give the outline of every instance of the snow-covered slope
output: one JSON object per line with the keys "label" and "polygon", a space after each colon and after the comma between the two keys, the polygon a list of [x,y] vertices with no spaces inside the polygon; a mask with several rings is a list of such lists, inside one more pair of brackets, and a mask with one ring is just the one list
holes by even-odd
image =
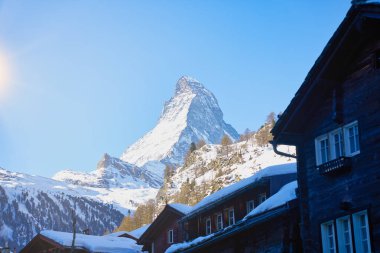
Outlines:
{"label": "snow-covered slope", "polygon": [[[178,202],[185,201],[185,204],[193,205],[212,193],[222,188],[232,184],[240,180],[251,176],[262,169],[273,165],[294,163],[295,160],[275,154],[271,145],[258,146],[253,137],[247,141],[239,142],[228,146],[228,152],[226,147],[219,145],[205,145],[200,149],[193,152],[184,166],[178,168],[170,178],[165,180],[165,183],[161,189],[156,199],[160,205],[164,204],[162,199],[169,202]],[[283,151],[289,153],[295,153],[294,147],[282,147]]]}
{"label": "snow-covered slope", "polygon": [[96,197],[99,193],[89,190],[76,188],[65,183],[42,177],[12,172],[0,168],[0,245],[4,245],[6,240],[12,248],[17,247],[18,249],[25,244],[35,235],[43,229],[51,229],[63,231],[71,231],[72,227],[72,215],[71,210],[75,209],[76,213],[78,229],[83,230],[89,227],[92,234],[102,235],[106,230],[113,230],[121,221],[123,217],[122,213],[114,208],[112,204],[108,204]]}
{"label": "snow-covered slope", "polygon": [[233,141],[240,137],[235,129],[230,125],[225,123],[223,119],[223,114],[214,95],[196,80],[190,77],[184,76],[178,80],[174,96],[165,104],[162,114],[157,124],[154,128],[126,150],[120,158],[124,161],[141,166],[148,162],[159,161],[165,164],[182,164],[185,155],[189,148],[191,142],[196,143],[202,139],[209,143],[220,143],[224,134],[229,135]]}
{"label": "snow-covered slope", "polygon": [[155,188],[159,188],[162,183],[162,178],[159,176],[143,168],[141,168],[123,161],[117,158],[112,157],[105,153],[102,158],[98,163],[97,168],[94,172],[87,173],[68,170],[61,171],[54,175],[53,179],[70,183],[81,186],[84,186],[100,188],[125,188],[129,189],[148,188],[150,187]]}

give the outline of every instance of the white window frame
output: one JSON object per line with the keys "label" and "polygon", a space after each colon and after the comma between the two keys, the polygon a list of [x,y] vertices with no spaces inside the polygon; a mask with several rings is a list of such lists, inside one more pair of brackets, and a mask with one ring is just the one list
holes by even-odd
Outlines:
{"label": "white window frame", "polygon": [[264,202],[267,198],[267,197],[266,193],[262,193],[260,194],[259,195],[259,205]]}
{"label": "white window frame", "polygon": [[[356,252],[361,252],[365,253],[367,252],[371,252],[371,246],[369,228],[368,215],[366,210],[363,211],[355,213],[352,215],[353,219],[354,236]],[[367,243],[366,244],[367,250],[366,252],[363,243],[363,236],[362,232],[363,226],[362,226],[360,218],[363,214],[365,218],[365,225],[364,230],[365,228],[366,239]]]}
{"label": "white window frame", "polygon": [[168,236],[168,240],[167,240],[169,244],[175,243],[174,242],[174,233],[173,229],[169,229],[167,234]]}
{"label": "white window frame", "polygon": [[246,208],[247,214],[251,212],[255,207],[254,200],[250,200],[246,202]]}
{"label": "white window frame", "polygon": [[[330,144],[331,146],[329,139],[329,135],[327,134],[325,134],[320,136],[315,139],[315,145],[316,155],[317,165],[320,165],[330,160]],[[322,161],[322,155],[320,143],[323,141],[326,141],[327,145],[328,144],[326,156],[326,161]]]}
{"label": "white window frame", "polygon": [[217,231],[223,229],[223,217],[222,213],[217,213],[216,216],[216,221],[215,219],[216,224],[214,225],[216,225],[216,229]]}
{"label": "white window frame", "polygon": [[[351,222],[350,216],[343,216],[345,217],[338,218],[336,221],[338,244],[339,253],[353,253],[353,243],[352,239]],[[348,232],[345,228],[344,222],[348,222]],[[349,246],[349,248],[347,251],[347,246]],[[348,237],[347,235],[346,233],[348,233]],[[346,240],[348,239],[349,241]]]}
{"label": "white window frame", "polygon": [[234,208],[230,208],[228,211],[228,220],[229,226],[235,224],[235,217]]}
{"label": "white window frame", "polygon": [[[344,126],[344,135],[346,154],[348,156],[356,156],[354,155],[360,154],[360,137],[359,133],[358,122],[356,121],[353,122],[348,124]],[[358,149],[353,152],[351,150],[351,145],[349,133],[349,129],[353,127],[356,127],[357,131],[357,142],[356,144],[356,139],[355,137],[356,135],[354,135],[354,144],[356,147]]]}
{"label": "white window frame", "polygon": [[[329,146],[330,155],[329,153],[330,160],[336,159],[340,157],[345,155],[345,140],[344,133],[341,128],[339,128],[329,133],[329,142],[330,148]],[[336,150],[335,135],[336,135],[338,134],[340,142],[339,143],[340,155],[337,154]]]}
{"label": "white window frame", "polygon": [[[330,221],[321,224],[322,245],[323,253],[330,253],[334,252],[335,253],[337,252],[336,247],[335,228],[335,226],[334,221]],[[332,234],[329,234],[328,232],[328,228],[331,224],[332,228]],[[330,238],[332,235],[332,239],[333,245],[330,245]]]}
{"label": "white window frame", "polygon": [[206,217],[205,227],[206,231],[206,235],[212,234],[211,233],[212,230],[211,225],[211,219],[209,216],[207,219]]}
{"label": "white window frame", "polygon": [[[338,158],[341,156],[351,157],[360,154],[360,135],[359,130],[358,121],[354,121],[334,130],[327,133],[319,136],[315,138],[315,148],[316,162],[317,166],[327,162]],[[351,148],[351,143],[350,139],[349,132],[351,128],[355,128],[357,132],[354,136],[354,145],[356,149],[352,153]],[[341,149],[341,155],[338,155],[336,151],[334,135],[338,133],[341,139],[339,147]],[[321,142],[325,140],[327,144],[326,153],[326,161],[323,161],[322,157],[322,153]]]}

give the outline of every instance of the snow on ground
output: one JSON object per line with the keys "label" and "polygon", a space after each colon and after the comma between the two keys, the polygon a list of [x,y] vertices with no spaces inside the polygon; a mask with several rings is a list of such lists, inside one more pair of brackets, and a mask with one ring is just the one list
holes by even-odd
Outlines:
{"label": "snow on ground", "polygon": [[[123,237],[103,236],[97,236],[80,234],[76,234],[75,246],[79,248],[84,248],[92,252],[115,253],[137,253],[142,252],[142,246],[136,244],[136,241],[132,239]],[[40,234],[66,247],[70,247],[72,244],[73,234],[71,233],[61,232],[49,230],[43,230]]]}
{"label": "snow on ground", "polygon": [[[242,160],[238,162],[227,163],[226,165],[221,167],[221,168],[224,173],[227,169],[231,182],[235,182],[234,178],[239,178],[241,179],[249,177],[254,173],[266,167],[279,164],[295,163],[295,159],[291,159],[286,157],[275,154],[271,145],[260,147],[251,141],[245,142],[246,141],[230,145],[229,149],[231,154],[236,153],[241,153]],[[182,183],[187,181],[188,178],[191,182],[193,178],[198,186],[203,182],[207,182],[216,179],[218,171],[212,169],[212,163],[219,160],[226,159],[225,155],[219,154],[223,146],[214,144],[216,145],[206,145],[199,150],[196,151],[196,161],[191,165],[187,167],[180,167],[175,175],[173,176],[172,181],[178,183],[173,191],[180,189]],[[196,176],[196,170],[201,167],[210,167],[208,171],[202,175]],[[283,152],[295,154],[295,147],[282,147]]]}
{"label": "snow on ground", "polygon": [[13,230],[6,225],[4,223],[0,228],[0,236],[1,238],[5,238],[9,240],[11,240],[13,236]]}

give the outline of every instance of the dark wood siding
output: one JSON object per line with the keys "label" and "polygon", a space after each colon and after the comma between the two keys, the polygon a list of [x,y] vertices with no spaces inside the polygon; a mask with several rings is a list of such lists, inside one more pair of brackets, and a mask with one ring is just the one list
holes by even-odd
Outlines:
{"label": "dark wood siding", "polygon": [[275,218],[270,219],[264,223],[253,226],[249,229],[224,238],[209,244],[201,248],[198,248],[190,252],[208,253],[212,252],[225,253],[266,253],[289,252],[296,253],[301,252],[300,243],[300,238],[298,224],[298,213],[296,208],[286,214]]}
{"label": "dark wood siding", "polygon": [[[346,80],[339,82],[343,91],[342,101],[342,123],[338,124],[333,119],[333,91],[334,87],[325,91],[322,97],[318,98],[319,102],[305,128],[304,136],[305,141],[297,147],[299,171],[298,175],[302,223],[305,248],[306,252],[321,252],[320,223],[362,210],[367,209],[371,227],[372,245],[375,252],[380,252],[380,115],[380,70],[375,68],[370,64],[370,60],[376,50],[372,45],[379,45],[378,41],[368,43],[366,47],[356,55],[359,55],[352,64]],[[353,121],[358,121],[360,140],[360,153],[352,158],[352,166],[351,170],[339,175],[320,175],[316,167],[315,144],[315,138]],[[344,203],[351,203],[349,208],[341,206]]]}

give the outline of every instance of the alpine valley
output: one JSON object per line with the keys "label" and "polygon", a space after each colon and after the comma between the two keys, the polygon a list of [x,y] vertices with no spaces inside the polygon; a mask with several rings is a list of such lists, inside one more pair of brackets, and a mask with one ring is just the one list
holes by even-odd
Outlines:
{"label": "alpine valley", "polygon": [[[12,247],[22,248],[35,234],[44,229],[72,232],[72,210],[75,210],[78,231],[89,229],[91,234],[101,234],[114,229],[119,225],[125,215],[136,209],[138,205],[154,198],[160,206],[166,201],[183,201],[184,187],[191,184],[195,187],[202,188],[202,197],[250,175],[254,172],[269,165],[294,162],[295,161],[275,155],[271,147],[257,142],[254,134],[239,141],[240,136],[235,129],[224,121],[223,114],[214,95],[199,82],[193,78],[185,76],[178,80],[173,97],[166,103],[156,126],[136,142],[127,148],[119,159],[104,153],[94,171],[88,173],[70,170],[59,171],[52,179],[13,172],[0,168],[0,245],[7,243]],[[189,154],[191,143],[206,143]],[[225,135],[233,142],[226,146],[219,145]],[[188,204],[192,204],[199,200],[199,196],[189,196]],[[271,125],[267,122],[256,134],[267,130]],[[168,177],[167,168],[173,168]]]}

